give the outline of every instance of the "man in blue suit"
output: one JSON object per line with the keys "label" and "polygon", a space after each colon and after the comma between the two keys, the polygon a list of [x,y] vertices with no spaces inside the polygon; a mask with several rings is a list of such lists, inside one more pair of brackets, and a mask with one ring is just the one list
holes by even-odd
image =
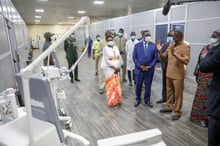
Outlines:
{"label": "man in blue suit", "polygon": [[144,32],[143,30],[142,36],[143,40],[136,44],[134,48],[133,57],[133,58],[135,65],[135,69],[136,89],[136,100],[134,106],[135,107],[137,107],[141,102],[141,90],[143,82],[144,82],[145,86],[145,91],[144,100],[145,104],[152,108],[154,106],[153,105],[150,100],[151,85],[152,83],[154,72],[155,65],[156,63],[158,58],[158,54],[156,46],[151,40],[151,35],[149,30],[145,30]]}
{"label": "man in blue suit", "polygon": [[214,37],[210,38],[210,43],[211,43],[213,47],[212,47],[202,63],[200,63],[200,68],[199,66],[200,71],[205,72],[212,72],[214,73],[210,86],[208,96],[207,106],[210,113],[210,117],[208,125],[208,146],[219,146],[220,144],[220,30],[218,30],[213,33],[214,35],[215,33]]}

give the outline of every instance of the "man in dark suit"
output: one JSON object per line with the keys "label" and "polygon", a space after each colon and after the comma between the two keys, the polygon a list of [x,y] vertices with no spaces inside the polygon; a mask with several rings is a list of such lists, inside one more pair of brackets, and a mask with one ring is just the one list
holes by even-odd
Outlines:
{"label": "man in dark suit", "polygon": [[208,97],[207,106],[210,113],[210,117],[208,127],[208,146],[219,146],[220,144],[220,30],[214,32],[215,35],[210,38],[210,43],[214,44],[213,45],[213,46],[210,50],[210,51],[206,56],[204,62],[203,61],[200,65],[200,70],[203,72],[212,72],[214,73],[213,78],[210,85]]}
{"label": "man in dark suit", "polygon": [[152,108],[154,106],[153,105],[150,100],[151,85],[152,83],[154,72],[155,65],[157,61],[158,57],[157,49],[155,43],[152,42],[150,37],[151,35],[149,30],[145,30],[142,35],[143,39],[143,40],[136,44],[134,48],[133,57],[133,58],[135,65],[135,70],[136,90],[136,101],[134,105],[136,108],[141,102],[141,90],[143,82],[145,83],[145,91],[144,100],[147,105]]}
{"label": "man in dark suit", "polygon": [[[167,97],[166,92],[166,72],[168,60],[167,58],[165,59],[161,59],[160,63],[161,61],[162,76],[162,84],[163,82],[162,87],[162,98],[155,103],[159,103],[158,104],[166,102]],[[167,49],[169,45],[169,44],[173,42],[173,31],[169,31],[171,32],[168,32],[167,37],[167,42],[163,45],[162,49],[162,53],[164,53]]]}

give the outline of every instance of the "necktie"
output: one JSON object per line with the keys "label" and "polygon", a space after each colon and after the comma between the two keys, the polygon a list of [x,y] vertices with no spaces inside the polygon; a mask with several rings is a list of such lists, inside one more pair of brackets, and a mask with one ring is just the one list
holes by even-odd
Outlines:
{"label": "necktie", "polygon": [[145,43],[144,47],[145,55],[147,56],[148,43]]}

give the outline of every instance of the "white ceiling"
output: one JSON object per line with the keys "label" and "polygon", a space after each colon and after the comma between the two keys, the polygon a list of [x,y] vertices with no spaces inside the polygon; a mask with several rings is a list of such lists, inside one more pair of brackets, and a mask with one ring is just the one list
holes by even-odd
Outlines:
{"label": "white ceiling", "polygon": [[[14,5],[21,15],[26,23],[27,24],[35,24],[35,16],[43,16],[40,20],[40,24],[73,24],[78,21],[80,17],[85,16],[89,16],[92,22],[116,17],[123,16],[144,11],[160,8],[168,1],[166,0],[104,0],[104,5],[94,5],[93,2],[95,0],[48,0],[47,2],[36,0],[11,0]],[[44,9],[44,13],[39,13],[35,12],[35,9]],[[84,10],[87,12],[84,14],[78,14],[77,11],[79,10]],[[69,19],[70,16],[75,18],[73,19]]]}

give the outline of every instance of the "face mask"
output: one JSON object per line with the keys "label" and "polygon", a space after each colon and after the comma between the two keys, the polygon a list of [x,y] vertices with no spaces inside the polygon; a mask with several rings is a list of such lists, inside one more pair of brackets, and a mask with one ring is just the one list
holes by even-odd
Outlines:
{"label": "face mask", "polygon": [[131,38],[131,40],[135,40],[136,36],[134,35],[132,35]]}
{"label": "face mask", "polygon": [[118,35],[120,37],[124,36],[123,35],[123,34],[119,32]]}
{"label": "face mask", "polygon": [[112,47],[113,45],[113,41],[108,41],[108,43],[107,43],[109,47]]}
{"label": "face mask", "polygon": [[110,35],[114,38],[115,37],[114,34]]}
{"label": "face mask", "polygon": [[72,35],[69,36],[72,38],[74,38],[76,36],[72,34]]}
{"label": "face mask", "polygon": [[173,37],[168,36],[167,39],[167,43],[172,43],[174,41],[173,38]]}
{"label": "face mask", "polygon": [[149,42],[151,38],[152,37],[148,36],[146,38],[145,36],[145,41],[148,42]]}
{"label": "face mask", "polygon": [[99,37],[97,37],[97,40],[100,41],[102,39]]}
{"label": "face mask", "polygon": [[216,46],[218,43],[218,39],[216,38],[210,38],[210,44],[214,46]]}

